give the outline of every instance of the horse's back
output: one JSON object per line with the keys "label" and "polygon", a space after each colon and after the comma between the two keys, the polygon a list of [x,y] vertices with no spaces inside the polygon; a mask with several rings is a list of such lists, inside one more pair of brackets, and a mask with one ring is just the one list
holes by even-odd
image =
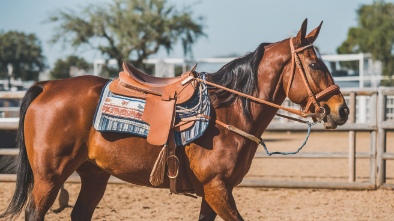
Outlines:
{"label": "horse's back", "polygon": [[51,97],[56,99],[60,99],[57,96],[60,92],[62,96],[69,96],[76,97],[89,95],[87,93],[91,95],[96,94],[94,95],[100,94],[103,87],[108,81],[108,79],[106,79],[94,76],[86,75],[88,76],[84,76],[48,81],[38,82],[34,85],[42,85],[43,89],[43,93],[39,96],[41,97],[45,96],[47,98]]}
{"label": "horse's back", "polygon": [[105,84],[109,80],[98,77],[92,76],[83,76],[79,77],[57,80],[38,82],[34,86],[41,86],[43,89],[42,93],[34,100],[29,109],[38,108],[47,108],[54,109],[60,106],[73,108],[78,109],[78,107],[86,106],[92,103],[97,104],[101,91]]}

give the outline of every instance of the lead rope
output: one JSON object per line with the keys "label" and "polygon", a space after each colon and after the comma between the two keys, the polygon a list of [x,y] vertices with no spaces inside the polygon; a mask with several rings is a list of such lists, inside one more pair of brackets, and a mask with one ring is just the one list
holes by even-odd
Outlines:
{"label": "lead rope", "polygon": [[311,131],[311,127],[317,123],[315,122],[306,122],[307,126],[308,124],[308,129],[307,134],[304,141],[301,145],[296,151],[292,152],[281,152],[279,151],[269,152],[266,145],[260,137],[261,141],[260,144],[264,147],[265,151],[266,152],[268,156],[275,155],[292,155],[296,154],[305,146],[307,142]]}
{"label": "lead rope", "polygon": [[[278,151],[272,152],[268,151],[268,149],[262,138],[259,138],[240,129],[234,126],[226,124],[216,119],[216,123],[226,128],[231,131],[251,140],[258,144],[263,145],[264,149],[268,156],[277,155],[293,155],[298,153],[306,144],[310,135],[311,129],[311,127],[317,124],[316,122],[303,121],[298,119],[296,119],[297,122],[304,123],[308,125],[307,134],[304,141],[301,145],[296,151],[292,152],[282,152]],[[288,116],[280,115],[287,118],[293,118]]]}

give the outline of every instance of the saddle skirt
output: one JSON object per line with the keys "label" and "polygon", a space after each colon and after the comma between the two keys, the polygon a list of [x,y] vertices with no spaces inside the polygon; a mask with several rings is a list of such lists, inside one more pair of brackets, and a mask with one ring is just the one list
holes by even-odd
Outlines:
{"label": "saddle skirt", "polygon": [[[112,83],[117,83],[118,79],[115,79],[108,82],[103,89],[96,111],[93,124],[96,130],[102,132],[111,132],[126,133],[147,138],[151,127],[145,120],[143,116],[145,111],[152,111],[152,104],[147,104],[147,100],[139,96],[131,97],[113,93],[110,89]],[[174,142],[176,146],[184,146],[203,135],[209,124],[210,106],[211,106],[207,91],[207,86],[203,83],[199,83],[192,96],[186,101],[179,104],[175,103],[175,117],[172,130],[174,134]],[[154,122],[155,118],[149,121]],[[201,78],[206,77],[202,74]],[[165,110],[160,110],[164,112]]]}

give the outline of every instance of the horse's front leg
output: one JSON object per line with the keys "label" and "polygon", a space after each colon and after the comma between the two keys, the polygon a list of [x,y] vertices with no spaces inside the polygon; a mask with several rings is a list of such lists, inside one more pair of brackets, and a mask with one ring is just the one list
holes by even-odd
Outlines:
{"label": "horse's front leg", "polygon": [[[218,179],[215,179],[204,185],[204,199],[214,211],[218,215],[223,219],[227,221],[238,221],[243,220],[238,211],[236,207],[235,201],[232,192],[232,188],[227,187],[223,181]],[[205,219],[208,220],[214,220],[214,216],[213,219]]]}
{"label": "horse's front leg", "polygon": [[199,221],[211,221],[215,220],[215,219],[217,215],[216,213],[206,201],[205,198],[202,198],[202,200],[200,210]]}

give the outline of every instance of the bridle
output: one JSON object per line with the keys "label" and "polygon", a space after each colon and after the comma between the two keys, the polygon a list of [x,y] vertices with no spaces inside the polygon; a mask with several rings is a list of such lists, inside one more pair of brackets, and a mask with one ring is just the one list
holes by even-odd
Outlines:
{"label": "bridle", "polygon": [[[308,93],[308,101],[303,110],[299,110],[282,106],[250,95],[242,93],[238,91],[231,89],[225,87],[199,78],[195,78],[195,80],[206,83],[206,84],[229,92],[248,99],[253,101],[271,106],[300,116],[304,118],[312,117],[314,121],[321,122],[326,115],[326,109],[318,104],[318,101],[327,95],[334,92],[339,91],[339,86],[335,84],[328,87],[316,94],[314,94],[308,81],[306,74],[308,74],[311,78],[311,76],[307,68],[303,68],[302,63],[298,54],[306,49],[314,46],[311,44],[305,46],[294,50],[293,38],[290,38],[290,44],[291,52],[292,56],[291,73],[288,85],[286,91],[285,90],[287,98],[296,72],[296,69],[293,67],[296,65],[300,73]],[[296,118],[288,117],[280,114],[276,114],[296,121],[300,121]],[[315,108],[315,112],[312,114],[311,107],[312,103]]]}
{"label": "bridle", "polygon": [[[288,98],[289,93],[296,71],[294,67],[296,65],[302,78],[308,93],[308,101],[303,110],[299,110],[286,107],[246,94],[240,92],[205,80],[205,78],[194,78],[195,80],[206,84],[229,92],[253,101],[271,106],[300,116],[304,118],[311,117],[313,118],[314,122],[304,121],[293,117],[277,114],[276,115],[307,124],[308,128],[307,136],[301,146],[295,152],[269,152],[261,137],[257,137],[231,125],[222,122],[216,119],[215,123],[224,127],[233,132],[262,145],[269,156],[276,154],[286,155],[298,153],[306,143],[310,134],[311,128],[317,122],[321,122],[327,114],[325,108],[319,105],[318,101],[327,95],[334,92],[339,92],[339,86],[335,84],[328,87],[316,94],[314,94],[307,79],[307,73],[312,80],[312,77],[307,68],[303,68],[302,63],[306,62],[300,59],[298,54],[306,49],[314,46],[311,44],[295,49],[293,42],[293,37],[290,40],[290,45],[292,57],[291,64],[291,74],[285,93]],[[313,104],[315,111],[313,114],[311,110],[312,104]],[[207,115],[205,118],[210,119]]]}
{"label": "bridle", "polygon": [[315,112],[312,117],[316,119],[316,121],[321,121],[326,115],[326,109],[318,104],[318,101],[325,96],[329,94],[338,91],[339,93],[339,85],[334,84],[326,88],[315,95],[312,90],[309,82],[308,82],[306,74],[308,74],[311,78],[311,75],[308,70],[308,68],[303,68],[302,63],[298,54],[306,49],[314,46],[311,44],[295,49],[294,47],[293,38],[291,38],[290,41],[291,54],[292,54],[291,74],[286,91],[286,96],[289,97],[289,93],[294,77],[296,70],[294,67],[296,65],[300,73],[308,94],[308,101],[305,107],[302,111],[304,116],[311,112],[312,103],[315,108]]}

